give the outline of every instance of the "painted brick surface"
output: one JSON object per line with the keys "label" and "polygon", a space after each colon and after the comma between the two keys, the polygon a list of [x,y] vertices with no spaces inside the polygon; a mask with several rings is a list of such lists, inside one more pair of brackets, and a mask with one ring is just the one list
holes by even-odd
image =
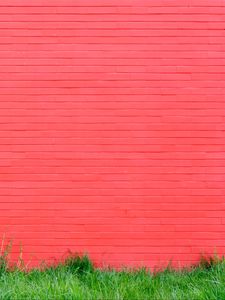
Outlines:
{"label": "painted brick surface", "polygon": [[87,252],[99,263],[138,265],[142,263],[149,266],[166,262],[172,257],[175,263],[185,264],[194,261],[202,251],[223,253],[225,246],[225,122],[225,1],[218,0],[49,0],[0,0],[0,7],[0,233],[14,239],[14,251],[18,252],[19,241],[24,245],[24,258],[32,258],[34,262],[43,258],[61,257],[67,250]]}

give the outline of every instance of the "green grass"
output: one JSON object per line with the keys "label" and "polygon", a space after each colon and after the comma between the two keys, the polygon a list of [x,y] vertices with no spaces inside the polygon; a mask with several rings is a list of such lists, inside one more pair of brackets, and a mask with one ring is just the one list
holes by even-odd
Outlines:
{"label": "green grass", "polygon": [[176,271],[169,267],[162,271],[153,274],[147,269],[117,271],[113,269],[109,269],[101,270],[93,267],[92,263],[87,256],[72,256],[56,266],[47,267],[42,270],[38,269],[34,269],[28,272],[22,271],[15,267],[10,269],[4,257],[0,261],[0,299],[20,300],[27,299],[31,300],[44,299],[64,300],[74,299],[81,300],[96,299],[102,300],[125,299],[134,300],[157,299],[168,300],[172,299],[191,300],[220,300],[225,299],[225,260],[216,258],[206,259],[202,259],[199,264],[188,269],[184,269]]}

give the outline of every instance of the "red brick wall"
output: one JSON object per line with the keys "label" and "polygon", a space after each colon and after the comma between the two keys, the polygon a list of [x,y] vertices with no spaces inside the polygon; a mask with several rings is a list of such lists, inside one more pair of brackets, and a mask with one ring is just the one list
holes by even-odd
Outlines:
{"label": "red brick wall", "polygon": [[143,263],[149,266],[165,262],[171,258],[184,264],[195,260],[202,251],[222,253],[225,246],[224,198],[225,194],[225,93],[225,0],[73,0],[0,0],[0,7],[0,232],[13,239],[16,252],[20,241],[24,246],[24,254],[26,258],[34,254],[33,260],[60,256],[68,250],[88,252],[98,263],[125,264],[135,265]]}

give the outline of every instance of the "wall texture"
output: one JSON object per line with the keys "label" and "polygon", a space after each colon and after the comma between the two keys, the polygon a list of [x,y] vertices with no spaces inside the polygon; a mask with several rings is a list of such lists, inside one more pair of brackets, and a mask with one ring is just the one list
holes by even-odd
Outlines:
{"label": "wall texture", "polygon": [[99,263],[138,265],[142,263],[149,266],[165,263],[171,258],[177,263],[185,264],[195,260],[201,251],[222,253],[225,248],[225,124],[225,1],[219,0],[47,0],[0,0],[0,233],[14,239],[14,252],[18,251],[19,241],[24,245],[24,257],[34,261],[60,256],[68,250],[89,252],[92,258]]}

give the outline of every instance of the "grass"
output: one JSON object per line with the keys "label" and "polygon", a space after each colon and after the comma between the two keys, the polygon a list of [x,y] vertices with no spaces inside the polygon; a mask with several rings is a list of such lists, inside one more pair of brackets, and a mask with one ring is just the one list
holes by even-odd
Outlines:
{"label": "grass", "polygon": [[64,261],[55,266],[47,267],[43,269],[35,269],[28,271],[23,271],[17,267],[9,267],[6,257],[2,256],[0,260],[0,299],[21,300],[27,299],[44,300],[66,300],[73,299],[77,300],[81,299],[90,300],[94,299],[105,300],[121,299],[138,300],[153,299],[162,300],[178,299],[187,300],[220,300],[225,299],[225,260],[214,257],[201,259],[198,265],[192,267],[176,271],[169,267],[162,271],[153,274],[147,269],[131,270],[125,269],[121,271],[117,271],[113,269],[106,269],[102,270],[95,268],[87,256],[71,256]]}

